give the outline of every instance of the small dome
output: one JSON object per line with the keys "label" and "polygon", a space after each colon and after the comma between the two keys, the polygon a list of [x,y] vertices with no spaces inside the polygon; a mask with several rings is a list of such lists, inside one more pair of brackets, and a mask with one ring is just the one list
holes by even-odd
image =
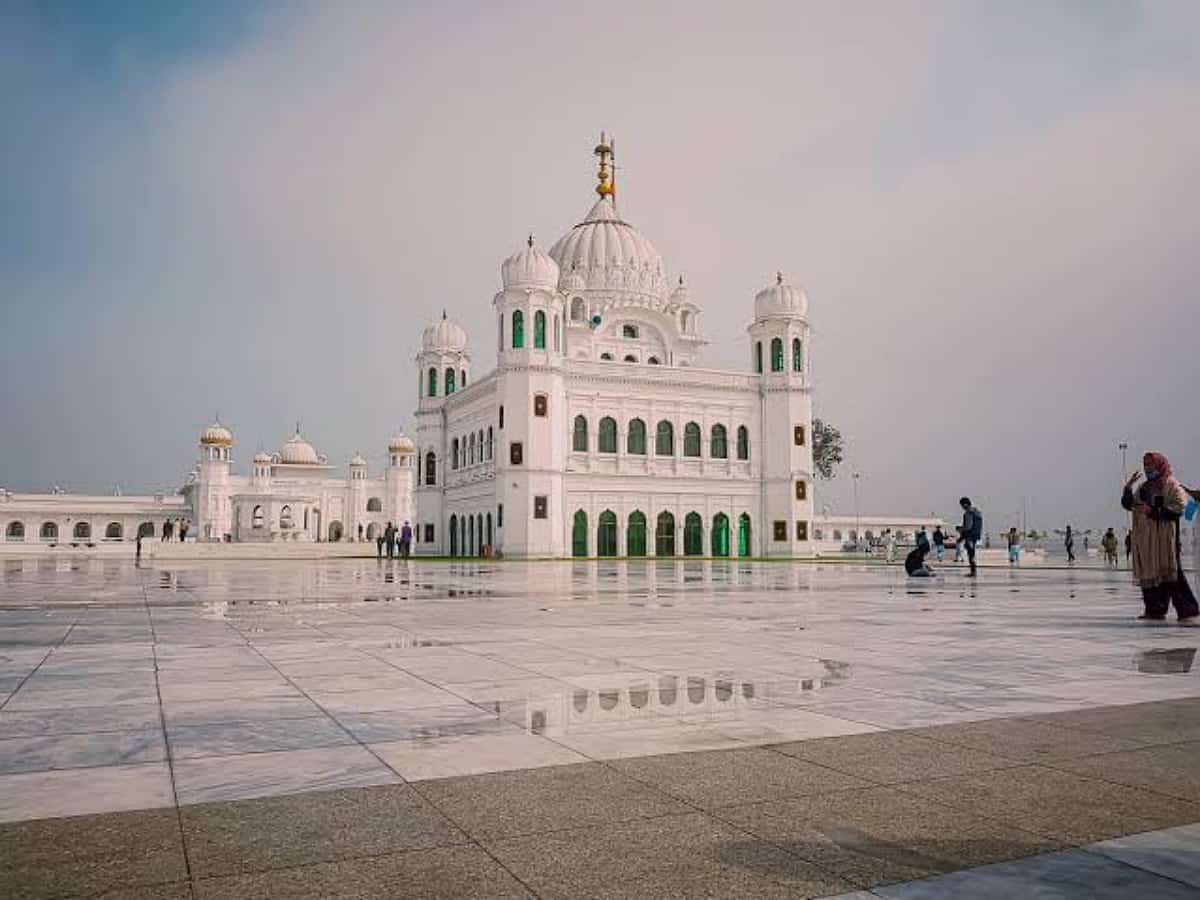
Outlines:
{"label": "small dome", "polygon": [[412,440],[402,433],[398,433],[389,440],[388,449],[390,453],[416,453],[416,447]]}
{"label": "small dome", "polygon": [[351,458],[349,465],[352,467],[363,467],[367,466],[367,460],[357,453]]}
{"label": "small dome", "polygon": [[442,318],[425,329],[422,335],[422,347],[424,351],[440,351],[461,352],[465,350],[467,345],[467,336],[465,330],[455,322],[447,318],[443,311]]}
{"label": "small dome", "polygon": [[259,465],[264,465],[272,463],[272,458],[269,454],[260,451],[253,456],[253,463]]}
{"label": "small dome", "polygon": [[279,453],[280,461],[285,464],[300,465],[318,465],[321,461],[314,447],[300,435],[298,427],[296,433],[284,444]]}
{"label": "small dome", "polygon": [[223,447],[227,448],[233,446],[233,436],[231,431],[226,427],[217,421],[205,429],[202,433],[200,440],[201,445]]}
{"label": "small dome", "polygon": [[501,268],[502,279],[504,288],[538,288],[553,291],[559,282],[559,268],[556,262],[546,253],[534,246],[531,235],[526,246],[505,260]]}
{"label": "small dome", "polygon": [[689,293],[682,276],[679,276],[677,285],[673,291],[670,298],[672,303],[676,305],[683,305],[689,303]]}
{"label": "small dome", "polygon": [[764,318],[777,315],[806,316],[808,309],[808,299],[803,289],[784,283],[782,274],[778,274],[775,283],[757,293],[755,300],[755,318]]}

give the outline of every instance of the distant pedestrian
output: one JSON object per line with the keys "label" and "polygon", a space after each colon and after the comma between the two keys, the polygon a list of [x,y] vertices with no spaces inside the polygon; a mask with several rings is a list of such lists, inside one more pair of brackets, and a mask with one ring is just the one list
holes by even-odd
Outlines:
{"label": "distant pedestrian", "polygon": [[[1180,625],[1200,625],[1200,609],[1181,566],[1179,523],[1187,502],[1187,494],[1172,474],[1169,462],[1162,453],[1146,453],[1143,458],[1143,472],[1136,472],[1126,481],[1121,498],[1121,506],[1132,513],[1133,575],[1142,590],[1145,609],[1139,619],[1158,621],[1165,619],[1170,607],[1174,606]],[[1134,485],[1144,473],[1146,481],[1135,490]]]}
{"label": "distant pedestrian", "polygon": [[898,541],[898,532],[889,529],[887,545],[887,561],[890,563],[895,561],[897,555]]}
{"label": "distant pedestrian", "polygon": [[360,522],[357,527],[357,538],[359,542],[363,542],[364,532],[364,527]]}
{"label": "distant pedestrian", "polygon": [[187,521],[181,519],[179,523],[179,541],[184,543],[189,527],[189,525]]}
{"label": "distant pedestrian", "polygon": [[1075,563],[1074,546],[1074,535],[1071,525],[1067,524],[1064,538],[1064,545],[1066,550],[1068,563]]}
{"label": "distant pedestrian", "polygon": [[409,559],[411,552],[411,547],[413,536],[413,530],[411,524],[406,520],[403,525],[400,532],[400,554],[403,559]]}
{"label": "distant pedestrian", "polygon": [[1085,552],[1085,556],[1087,555],[1089,548],[1089,533],[1085,532],[1083,540],[1083,548]]}
{"label": "distant pedestrian", "polygon": [[161,542],[171,542],[173,531],[173,523],[169,518],[163,521],[162,530]]}
{"label": "distant pedestrian", "polygon": [[972,505],[970,498],[964,496],[958,501],[963,511],[962,525],[958,526],[959,540],[958,544],[964,549],[967,555],[970,568],[967,577],[977,577],[976,555],[976,545],[983,533],[983,520],[981,512]]}
{"label": "distant pedestrian", "polygon": [[378,530],[376,534],[377,554],[378,558],[382,559],[384,546],[384,536],[382,530]]}
{"label": "distant pedestrian", "polygon": [[388,559],[392,559],[395,555],[397,530],[392,522],[388,520],[384,533],[384,538]]}
{"label": "distant pedestrian", "polygon": [[936,558],[940,563],[943,558],[945,547],[945,535],[940,524],[938,524],[933,533],[933,541]]}
{"label": "distant pedestrian", "polygon": [[926,526],[921,526],[915,536],[915,545],[918,546],[924,545],[927,553],[930,551],[930,539],[925,527]]}
{"label": "distant pedestrian", "polygon": [[140,561],[142,552],[143,530],[139,527],[136,534],[136,545],[135,560]]}
{"label": "distant pedestrian", "polygon": [[1126,529],[1124,544],[1125,550],[1126,566],[1130,567],[1131,563],[1132,547],[1132,533],[1131,529]]}
{"label": "distant pedestrian", "polygon": [[1020,552],[1020,537],[1015,527],[1010,527],[1007,536],[1008,556],[1010,565],[1015,565],[1019,564]]}
{"label": "distant pedestrian", "polygon": [[1106,566],[1109,565],[1116,569],[1119,563],[1118,552],[1118,540],[1113,529],[1109,527],[1102,537],[1101,544],[1104,555]]}

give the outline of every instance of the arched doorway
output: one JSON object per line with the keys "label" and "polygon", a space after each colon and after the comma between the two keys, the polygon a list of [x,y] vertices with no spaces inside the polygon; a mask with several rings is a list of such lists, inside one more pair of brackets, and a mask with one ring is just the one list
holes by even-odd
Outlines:
{"label": "arched doorway", "polygon": [[470,556],[475,556],[475,522],[473,516],[467,516],[468,532],[468,537],[464,544],[465,555]]}
{"label": "arched doorway", "polygon": [[728,557],[730,553],[730,533],[728,517],[723,513],[719,513],[714,516],[712,527],[711,546],[711,556],[716,557]]}
{"label": "arched doorway", "polygon": [[492,513],[488,512],[486,516],[486,535],[487,539],[486,542],[489,547],[494,546],[493,523]]}
{"label": "arched doorway", "polygon": [[375,541],[379,533],[379,527],[377,523],[372,522],[367,526],[366,537],[368,541]]}
{"label": "arched doorway", "polygon": [[143,538],[154,537],[154,523],[147,521],[141,523],[138,527],[137,536]]}
{"label": "arched doorway", "polygon": [[457,516],[452,514],[449,521],[449,527],[450,543],[449,554],[452,558],[458,555],[458,523]]}
{"label": "arched doorway", "polygon": [[597,555],[601,557],[617,557],[617,522],[616,515],[610,510],[605,510],[600,516],[598,521],[597,544]]}
{"label": "arched doorway", "polygon": [[634,511],[629,517],[627,528],[627,557],[644,557],[646,553],[646,516],[640,511]]}
{"label": "arched doorway", "polygon": [[572,543],[572,556],[578,558],[587,557],[587,514],[582,510],[577,510],[573,518]]}
{"label": "arched doorway", "polygon": [[738,557],[749,557],[752,553],[751,528],[751,521],[750,516],[746,513],[742,513],[739,518],[738,533]]}
{"label": "arched doorway", "polygon": [[675,545],[675,521],[673,515],[669,512],[664,511],[657,516],[655,543],[657,556],[674,556],[676,552]]}
{"label": "arched doorway", "polygon": [[484,520],[482,514],[476,514],[476,521],[477,549],[477,555],[482,556],[484,543]]}
{"label": "arched doorway", "polygon": [[342,540],[344,532],[343,524],[339,521],[335,520],[329,524],[328,533],[328,540],[331,542],[337,542]]}
{"label": "arched doorway", "polygon": [[685,518],[684,541],[684,554],[688,556],[698,556],[703,554],[703,533],[702,520],[699,514],[691,511]]}

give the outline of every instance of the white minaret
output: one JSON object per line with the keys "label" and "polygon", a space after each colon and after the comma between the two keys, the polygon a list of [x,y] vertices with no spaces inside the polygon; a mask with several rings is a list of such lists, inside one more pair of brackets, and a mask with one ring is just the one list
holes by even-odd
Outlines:
{"label": "white minaret", "polygon": [[344,511],[346,522],[346,539],[350,541],[358,541],[358,527],[361,523],[364,530],[364,538],[369,519],[366,514],[367,461],[357,452],[349,461],[348,501]]}
{"label": "white minaret", "polygon": [[387,516],[399,530],[407,520],[413,527],[415,533],[416,523],[414,518],[413,495],[414,462],[416,451],[414,442],[402,433],[398,433],[391,438],[388,445],[388,462],[385,476],[386,506]]}
{"label": "white minaret", "polygon": [[808,555],[812,546],[813,474],[811,424],[812,419],[808,346],[810,330],[807,317],[808,299],[803,290],[785,283],[781,273],[774,284],[757,293],[755,300],[755,321],[749,326],[751,363],[760,380],[762,434],[760,438],[763,491],[759,526],[755,529],[752,552],[770,556]]}
{"label": "white minaret", "polygon": [[202,432],[199,443],[200,459],[196,487],[193,530],[197,540],[208,541],[220,541],[231,529],[231,506],[229,500],[229,479],[233,433],[217,420]]}
{"label": "white minaret", "polygon": [[[445,510],[445,479],[450,472],[444,410],[446,398],[462,387],[471,374],[466,331],[443,313],[442,318],[425,329],[422,335],[422,348],[417,355],[419,378],[416,418],[416,464],[414,526],[419,525],[423,533],[413,549],[425,555],[445,555],[449,553],[448,516]],[[433,525],[433,542],[425,542],[425,525]]]}
{"label": "white minaret", "polygon": [[566,423],[567,408],[564,372],[563,299],[558,291],[559,269],[552,257],[537,248],[531,236],[525,246],[502,264],[503,290],[494,297],[500,340],[497,374],[497,440],[496,467],[497,502],[504,505],[503,525],[494,537],[497,548],[507,556],[566,556],[568,545],[564,482],[569,435]]}

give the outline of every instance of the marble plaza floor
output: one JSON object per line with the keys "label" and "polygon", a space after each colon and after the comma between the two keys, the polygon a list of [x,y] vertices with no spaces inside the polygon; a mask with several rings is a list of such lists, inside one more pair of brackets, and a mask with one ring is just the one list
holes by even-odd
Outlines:
{"label": "marble plaza floor", "polygon": [[896,567],[724,562],[409,564],[359,560],[200,563],[136,568],[129,560],[5,559],[0,580],[0,896],[224,897],[781,896],[1017,896],[1035,885],[1052,896],[1200,896],[1200,821],[1200,668],[1193,668],[1200,630],[1133,622],[1140,602],[1127,574],[1093,569],[983,569],[976,583],[949,567],[941,578],[913,587]]}

